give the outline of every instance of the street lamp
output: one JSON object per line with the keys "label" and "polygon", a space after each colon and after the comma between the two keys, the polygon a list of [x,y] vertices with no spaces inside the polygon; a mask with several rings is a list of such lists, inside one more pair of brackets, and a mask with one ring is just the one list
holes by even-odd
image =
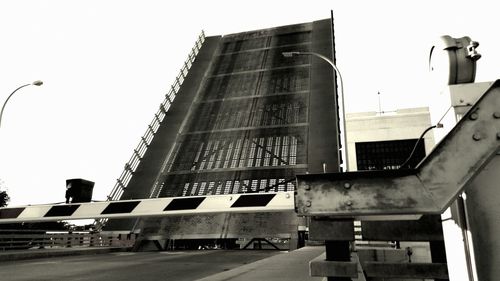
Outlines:
{"label": "street lamp", "polygon": [[346,126],[346,122],[344,101],[343,80],[340,72],[336,65],[328,58],[318,53],[312,52],[302,52],[295,51],[291,52],[282,52],[282,56],[289,58],[296,56],[305,55],[309,56],[310,55],[317,57],[329,63],[336,72],[339,79],[340,93],[339,98],[340,96],[340,102],[341,106],[339,107],[341,112],[339,114],[340,118],[342,118],[342,122],[339,122],[340,131],[341,139],[344,143],[343,143],[341,151],[341,155],[344,161],[344,167],[343,171],[346,172],[348,167],[347,148]]}
{"label": "street lamp", "polygon": [[4,103],[0,112],[0,125],[1,127],[1,122],[4,109],[8,101],[14,93],[23,88],[27,86],[33,85],[38,86],[40,86],[44,83],[40,80],[37,80],[32,83],[26,84],[19,87],[12,92],[7,98]]}

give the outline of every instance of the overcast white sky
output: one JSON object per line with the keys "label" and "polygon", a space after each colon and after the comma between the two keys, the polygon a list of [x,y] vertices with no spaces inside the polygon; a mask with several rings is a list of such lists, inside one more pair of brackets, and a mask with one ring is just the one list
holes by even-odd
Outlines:
{"label": "overcast white sky", "polygon": [[480,43],[479,51],[483,56],[479,63],[476,81],[489,81],[500,77],[500,44],[496,4],[478,1],[312,1],[220,1],[70,0],[2,0],[0,4],[0,104],[18,86],[40,79],[46,83],[40,87],[26,87],[16,93],[6,106],[0,130],[0,176],[11,197],[11,205],[47,203],[64,201],[65,179],[82,178],[95,181],[94,199],[102,201],[112,188],[184,61],[202,28],[210,36],[330,18],[330,10],[334,10],[337,56],[337,64],[343,75],[347,112],[378,110],[377,91],[382,92],[382,110],[431,105],[435,93],[429,90],[427,68],[429,50],[439,36],[446,34],[456,37],[469,36]]}

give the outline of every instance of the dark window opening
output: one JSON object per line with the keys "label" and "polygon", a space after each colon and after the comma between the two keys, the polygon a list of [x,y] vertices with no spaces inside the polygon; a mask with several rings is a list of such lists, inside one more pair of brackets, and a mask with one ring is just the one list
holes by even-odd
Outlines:
{"label": "dark window opening", "polygon": [[[417,139],[407,139],[403,140],[384,141],[370,142],[362,142],[356,143],[356,150],[357,166],[358,170],[388,170],[399,169],[403,163],[407,160],[417,141]],[[425,156],[425,149],[424,142],[422,139],[418,145],[414,154],[408,164],[409,167],[414,168]]]}

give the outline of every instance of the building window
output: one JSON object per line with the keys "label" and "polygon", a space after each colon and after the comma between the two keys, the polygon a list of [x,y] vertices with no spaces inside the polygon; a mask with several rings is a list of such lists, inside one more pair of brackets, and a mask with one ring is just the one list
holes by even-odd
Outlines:
{"label": "building window", "polygon": [[[370,142],[360,142],[355,144],[356,148],[356,154],[358,170],[384,170],[399,169],[403,163],[407,160],[417,141],[417,139],[407,139],[403,140],[384,141]],[[406,167],[415,167],[425,156],[425,149],[424,142],[422,139],[419,143],[412,158]]]}

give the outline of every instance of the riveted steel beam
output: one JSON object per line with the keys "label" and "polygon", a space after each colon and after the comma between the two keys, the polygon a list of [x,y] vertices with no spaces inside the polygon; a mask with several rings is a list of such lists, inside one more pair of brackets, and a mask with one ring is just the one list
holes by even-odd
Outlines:
{"label": "riveted steel beam", "polygon": [[496,154],[500,147],[500,107],[500,80],[493,83],[457,124],[416,168],[411,170],[351,172],[345,173],[311,174],[297,176],[297,192],[295,205],[299,215],[306,216],[317,216],[324,215],[338,217],[350,217],[360,219],[367,216],[395,216],[394,219],[407,219],[408,215],[419,214],[438,214],[443,212],[468,184]]}
{"label": "riveted steel beam", "polygon": [[434,204],[432,198],[413,171],[375,171],[371,172],[359,172],[297,175],[298,187],[296,199],[296,207],[299,215],[312,216],[326,215],[331,216],[361,218],[368,215],[377,215],[381,216],[394,215],[436,213],[439,207]]}

